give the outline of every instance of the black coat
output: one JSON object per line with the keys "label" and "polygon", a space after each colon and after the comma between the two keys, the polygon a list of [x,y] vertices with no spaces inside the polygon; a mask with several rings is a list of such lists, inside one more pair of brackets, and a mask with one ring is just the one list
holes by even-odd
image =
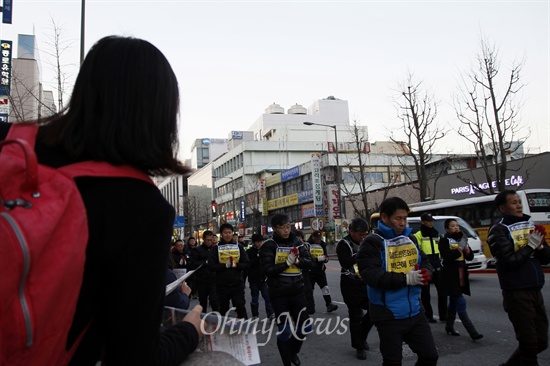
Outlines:
{"label": "black coat", "polygon": [[[443,265],[440,276],[439,294],[445,296],[459,296],[463,294],[471,295],[468,274],[467,266],[464,260],[455,260],[461,256],[461,254],[458,249],[451,249],[450,246],[448,233],[439,240],[439,250],[443,261]],[[467,260],[471,260],[475,257],[470,247],[469,254],[464,254],[464,258]],[[464,282],[462,286],[460,284],[459,270],[464,272]],[[453,239],[460,240],[459,236]]]}
{"label": "black coat", "polygon": [[524,221],[528,221],[530,218],[527,214],[520,218],[505,214],[501,219],[490,228],[488,238],[488,243],[492,254],[497,260],[497,271],[501,288],[505,290],[538,289],[542,288],[545,282],[545,277],[541,265],[550,264],[550,248],[545,241],[541,250],[533,250],[530,246],[526,245],[516,251],[514,242],[507,227],[509,225]]}
{"label": "black coat", "polygon": [[193,275],[197,284],[206,283],[210,283],[215,281],[215,273],[211,271],[208,267],[207,263],[209,258],[209,254],[212,247],[208,247],[204,244],[195,247],[191,250],[188,263],[188,270],[194,270],[202,265],[202,267]]}
{"label": "black coat", "polygon": [[[222,241],[212,247],[209,254],[208,265],[209,269],[215,274],[216,284],[218,291],[222,290],[227,287],[240,286],[244,286],[243,276],[243,272],[249,268],[249,259],[247,254],[242,245],[233,243],[226,243]],[[219,245],[232,244],[239,246],[239,263],[237,263],[235,268],[227,268],[225,263],[220,263],[218,249]]]}
{"label": "black coat", "polygon": [[249,283],[258,283],[265,282],[266,278],[265,274],[262,273],[259,254],[259,249],[253,245],[247,250],[246,250],[250,263],[248,271],[248,279]]}
{"label": "black coat", "polygon": [[281,274],[290,267],[285,263],[275,263],[277,247],[298,247],[300,263],[296,266],[302,270],[311,268],[311,257],[308,251],[305,247],[302,242],[295,234],[291,232],[289,238],[284,239],[276,235],[264,242],[260,250],[260,258],[262,270],[267,277],[270,298],[293,295],[304,292],[304,282],[303,275],[287,276]]}

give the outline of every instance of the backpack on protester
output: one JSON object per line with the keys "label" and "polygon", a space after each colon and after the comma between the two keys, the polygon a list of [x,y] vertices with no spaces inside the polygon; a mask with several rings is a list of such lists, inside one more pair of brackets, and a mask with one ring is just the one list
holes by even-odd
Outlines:
{"label": "backpack on protester", "polygon": [[34,148],[38,126],[34,124],[18,123],[11,126],[6,140],[0,141],[0,365],[64,365],[69,362],[84,333],[66,350],[67,338],[74,316],[83,276],[88,235],[86,209],[74,180],[75,177],[131,177],[154,184],[145,173],[129,166],[114,166],[105,162],[88,161],[69,165],[56,169],[38,163]]}

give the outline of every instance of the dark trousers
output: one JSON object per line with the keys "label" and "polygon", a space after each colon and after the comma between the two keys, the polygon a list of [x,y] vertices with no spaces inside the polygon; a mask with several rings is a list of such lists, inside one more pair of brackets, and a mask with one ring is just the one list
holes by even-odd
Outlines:
{"label": "dark trousers", "polygon": [[[303,292],[293,295],[270,298],[277,318],[277,344],[282,361],[284,366],[291,365],[291,360],[293,356],[299,353],[304,339],[307,333],[311,331],[311,325],[304,327],[304,322],[309,318],[307,310],[307,303]],[[295,327],[293,332],[291,327]]]}
{"label": "dark trousers", "polygon": [[306,300],[307,308],[309,314],[314,314],[315,312],[315,306],[313,293],[313,289],[311,284],[310,271],[308,270],[303,270],[302,273],[303,278],[304,282],[304,295]]}
{"label": "dark trousers", "polygon": [[548,348],[548,320],[541,291],[536,289],[526,290],[502,291],[503,297],[503,305],[513,326],[519,345],[518,349],[514,352],[506,364],[507,366],[518,365],[537,365],[537,354]]}
{"label": "dark trousers", "polygon": [[401,365],[402,357],[402,347],[403,341],[407,343],[412,351],[417,354],[418,358],[417,365],[421,365],[425,366],[437,364],[438,356],[430,326],[424,313],[420,313],[412,318],[404,319],[395,319],[380,321],[375,323],[379,334],[380,344],[380,351],[383,357],[383,365]]}
{"label": "dark trousers", "polygon": [[199,303],[202,307],[204,313],[208,312],[208,301],[210,302],[211,310],[214,311],[218,311],[220,310],[218,298],[214,281],[210,282],[201,282],[197,281],[196,285],[199,299]]}
{"label": "dark trousers", "polygon": [[[432,281],[435,286],[437,291],[438,305],[439,318],[443,320],[446,319],[447,309],[447,296],[440,295],[439,285],[440,279],[440,275],[441,271],[434,271]],[[426,286],[422,286],[421,297],[422,304],[425,310],[426,317],[429,319],[433,318],[433,309],[431,305],[430,285]]]}
{"label": "dark trousers", "polygon": [[[312,293],[313,293],[315,286],[316,283],[322,291],[325,287],[328,291],[328,285],[325,271],[323,270],[313,270],[315,271],[310,271],[310,280],[312,288]],[[325,301],[325,305],[328,307],[332,302],[331,295],[330,297],[330,292],[326,291],[328,292],[326,293],[323,292],[323,297]],[[312,308],[315,308],[314,304]]]}
{"label": "dark trousers", "polygon": [[371,330],[373,325],[370,319],[368,311],[368,298],[366,286],[362,281],[353,279],[345,276],[341,276],[340,287],[344,302],[348,308],[351,342],[352,347],[356,349],[364,349],[365,343],[367,339],[369,331]]}
{"label": "dark trousers", "polygon": [[230,302],[236,308],[237,318],[247,319],[244,284],[240,283],[232,286],[223,286],[217,285],[217,292],[220,305],[220,312],[222,316],[226,316],[230,308]]}
{"label": "dark trousers", "polygon": [[259,298],[260,292],[265,303],[266,313],[269,318],[274,312],[272,304],[268,294],[268,289],[267,284],[264,280],[264,282],[249,282],[251,294],[251,310],[252,316],[259,317]]}

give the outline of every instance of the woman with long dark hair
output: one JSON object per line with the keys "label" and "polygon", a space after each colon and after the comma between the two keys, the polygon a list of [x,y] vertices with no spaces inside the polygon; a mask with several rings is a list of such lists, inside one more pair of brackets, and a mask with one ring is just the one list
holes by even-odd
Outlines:
{"label": "woman with long dark hair", "polygon": [[[98,361],[111,365],[179,365],[185,357],[197,347],[200,331],[199,306],[185,320],[161,333],[160,328],[165,288],[165,277],[175,213],[173,207],[165,200],[156,186],[145,181],[129,178],[78,177],[75,181],[86,209],[89,233],[83,279],[71,328],[67,336],[67,347],[71,346],[79,335],[87,329],[71,361],[71,365],[96,365]],[[177,80],[165,56],[153,44],[140,39],[111,36],[99,40],[90,50],[80,69],[68,108],[55,116],[37,122],[39,126],[35,149],[40,163],[55,168],[89,160],[107,162],[113,165],[128,165],[151,176],[158,175],[186,174],[189,170],[176,158],[177,150],[179,97]],[[10,128],[10,124],[0,124],[0,140],[4,139]]]}

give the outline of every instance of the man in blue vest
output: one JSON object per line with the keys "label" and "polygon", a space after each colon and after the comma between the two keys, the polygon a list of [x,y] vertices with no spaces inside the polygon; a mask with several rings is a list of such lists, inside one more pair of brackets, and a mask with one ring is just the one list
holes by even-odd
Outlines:
{"label": "man in blue vest", "polygon": [[433,269],[426,255],[418,248],[416,240],[407,224],[408,206],[405,201],[398,197],[384,199],[380,205],[380,221],[377,229],[363,240],[356,257],[360,275],[367,284],[369,303],[369,317],[377,328],[380,341],[380,349],[383,359],[383,365],[402,366],[402,343],[407,343],[411,350],[418,355],[417,365],[436,366],[439,357],[435,345],[431,329],[422,308],[419,297],[421,292],[421,287],[427,285]]}

